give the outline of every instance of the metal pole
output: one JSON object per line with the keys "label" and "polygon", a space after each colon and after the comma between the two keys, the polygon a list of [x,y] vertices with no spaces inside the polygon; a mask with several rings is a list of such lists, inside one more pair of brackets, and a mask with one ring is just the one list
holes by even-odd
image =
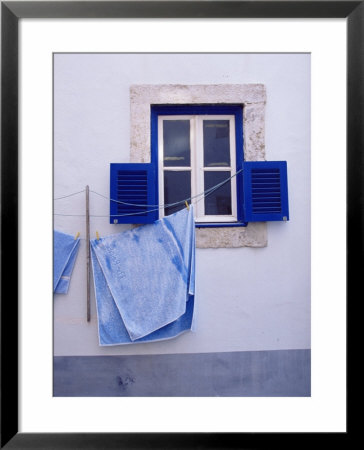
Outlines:
{"label": "metal pole", "polygon": [[87,282],[87,322],[90,322],[90,267],[90,230],[89,207],[89,187],[87,184],[86,189],[86,248]]}

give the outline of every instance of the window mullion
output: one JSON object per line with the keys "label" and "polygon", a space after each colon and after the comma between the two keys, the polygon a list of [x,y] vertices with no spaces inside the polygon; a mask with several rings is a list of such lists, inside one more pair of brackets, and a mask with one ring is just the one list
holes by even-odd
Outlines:
{"label": "window mullion", "polygon": [[[196,128],[196,144],[195,155],[196,153],[195,162],[195,175],[197,190],[197,194],[201,194],[204,190],[204,181],[203,177],[204,173],[203,168],[203,135],[202,130],[203,116],[196,116]],[[196,209],[196,217],[203,217],[205,213],[205,205],[203,196],[202,195],[197,198]]]}
{"label": "window mullion", "polygon": [[196,156],[196,147],[195,143],[196,137],[195,122],[195,118],[194,116],[190,118],[190,145],[191,153],[190,157],[191,165],[190,163],[191,177],[191,197],[193,197],[196,193],[195,170],[196,164],[195,160]]}

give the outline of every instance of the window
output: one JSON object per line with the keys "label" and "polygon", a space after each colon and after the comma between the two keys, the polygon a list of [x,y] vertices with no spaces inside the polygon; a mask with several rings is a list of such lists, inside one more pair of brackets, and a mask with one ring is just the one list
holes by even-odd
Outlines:
{"label": "window", "polygon": [[[152,106],[152,159],[158,166],[158,186],[159,204],[173,204],[187,198],[192,198],[195,205],[195,215],[196,223],[200,226],[227,226],[246,225],[242,220],[242,204],[240,200],[241,184],[241,177],[233,175],[242,168],[243,154],[242,105],[193,105],[163,106]],[[185,207],[184,205],[168,206],[161,210],[159,216],[169,215]],[[199,195],[220,183],[224,183],[220,187],[204,196]]]}
{"label": "window", "polygon": [[[230,166],[200,167],[203,172],[234,172],[232,159],[235,154],[235,172],[243,169],[235,179],[236,189],[230,187],[231,203],[231,214],[215,214],[222,211],[222,206],[216,207],[216,198],[214,205],[215,211],[208,205],[198,219],[196,234],[196,247],[204,248],[263,247],[267,245],[267,230],[266,221],[277,220],[288,220],[287,171],[286,162],[266,161],[265,146],[265,116],[266,90],[263,84],[257,84],[162,85],[134,85],[130,87],[130,163],[110,163],[110,198],[120,202],[110,201],[110,223],[115,224],[127,223],[134,224],[151,223],[167,213],[156,208],[149,209],[142,205],[157,205],[165,198],[164,187],[161,194],[159,184],[165,171],[172,176],[175,190],[167,189],[169,197],[177,195],[181,185],[176,181],[176,177],[189,176],[181,172],[196,173],[197,163],[190,160],[190,166],[177,166],[184,160],[180,159],[167,159],[167,165],[159,161],[159,138],[158,127],[159,117],[182,116],[190,122],[207,115],[212,121],[214,116],[224,120],[221,116],[234,116],[232,125],[229,119],[229,136],[235,126],[235,152],[230,139]],[[186,158],[185,154],[169,154],[167,149],[167,156],[177,158]],[[200,176],[200,180],[205,186],[205,174]],[[190,155],[196,155],[197,143]],[[192,184],[192,174],[190,191],[198,188]],[[236,219],[233,208],[236,203]],[[210,180],[206,174],[207,186]],[[170,162],[176,166],[167,166]]]}

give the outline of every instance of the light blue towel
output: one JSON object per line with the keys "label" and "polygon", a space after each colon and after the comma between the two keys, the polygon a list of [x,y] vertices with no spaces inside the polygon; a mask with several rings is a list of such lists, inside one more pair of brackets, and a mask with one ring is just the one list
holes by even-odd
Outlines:
{"label": "light blue towel", "polygon": [[53,243],[54,259],[53,270],[54,274],[53,287],[55,293],[67,294],[73,269],[79,249],[80,239],[74,239],[73,236],[54,230],[54,238]]}
{"label": "light blue towel", "polygon": [[189,211],[185,209],[150,224],[103,238],[91,240],[91,254],[97,307],[100,345],[113,345],[137,342],[146,342],[172,338],[183,332],[191,329],[194,308],[195,268],[195,230],[192,205]]}

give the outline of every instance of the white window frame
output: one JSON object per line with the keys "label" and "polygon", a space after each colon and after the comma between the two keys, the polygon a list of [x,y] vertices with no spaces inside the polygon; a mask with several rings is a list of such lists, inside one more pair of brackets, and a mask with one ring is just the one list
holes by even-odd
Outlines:
{"label": "white window frame", "polygon": [[[164,170],[173,171],[191,171],[191,197],[194,197],[204,191],[204,171],[229,171],[232,176],[236,171],[236,152],[235,129],[235,115],[215,115],[195,114],[193,115],[160,115],[158,118],[158,154],[159,204],[165,204],[164,197]],[[190,166],[170,166],[164,167],[163,158],[163,120],[190,120],[190,145],[191,151],[190,162]],[[230,142],[230,166],[208,167],[203,166],[203,120],[229,120]],[[197,223],[226,223],[237,222],[237,204],[236,177],[231,178],[231,199],[232,215],[205,215],[205,203],[201,196],[192,201],[195,206],[195,219]],[[165,217],[164,209],[160,209],[160,218]]]}

